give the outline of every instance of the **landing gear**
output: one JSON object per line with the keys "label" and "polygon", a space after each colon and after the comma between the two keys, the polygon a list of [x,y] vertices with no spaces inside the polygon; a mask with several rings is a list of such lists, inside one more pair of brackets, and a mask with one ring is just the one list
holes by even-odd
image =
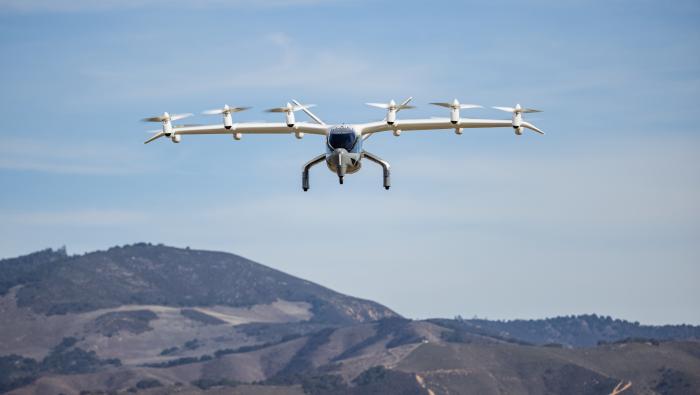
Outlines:
{"label": "landing gear", "polygon": [[325,154],[321,154],[305,164],[303,168],[302,175],[302,188],[304,192],[308,191],[310,187],[309,184],[309,169],[319,163],[323,162],[325,159]]}
{"label": "landing gear", "polygon": [[[383,170],[383,187],[387,190],[389,190],[391,186],[390,175],[390,164],[377,156],[366,151],[362,151],[362,156],[375,163],[381,166]],[[326,154],[321,154],[314,158],[303,166],[302,175],[302,188],[305,193],[310,189],[309,178],[309,172],[310,168],[326,160]],[[346,170],[345,166],[338,166],[336,170],[338,175],[338,180],[341,185],[344,183],[344,177]]]}
{"label": "landing gear", "polygon": [[380,165],[383,170],[383,185],[386,190],[389,190],[390,186],[390,165],[385,161],[377,156],[366,151],[362,152],[363,157],[365,157],[369,160]]}

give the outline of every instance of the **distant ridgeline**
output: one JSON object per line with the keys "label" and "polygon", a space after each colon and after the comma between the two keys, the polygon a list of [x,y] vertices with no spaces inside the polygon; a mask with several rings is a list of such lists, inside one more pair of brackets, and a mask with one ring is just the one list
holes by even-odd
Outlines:
{"label": "distant ridgeline", "polygon": [[700,326],[684,325],[667,325],[659,326],[641,325],[637,322],[631,322],[592,314],[590,315],[569,316],[532,320],[513,320],[503,321],[480,319],[463,319],[459,317],[452,319],[432,319],[427,321],[456,330],[452,335],[458,337],[461,332],[470,333],[476,333],[527,344],[555,346],[559,345],[575,347],[587,347],[607,343],[623,341],[666,340],[700,339]]}

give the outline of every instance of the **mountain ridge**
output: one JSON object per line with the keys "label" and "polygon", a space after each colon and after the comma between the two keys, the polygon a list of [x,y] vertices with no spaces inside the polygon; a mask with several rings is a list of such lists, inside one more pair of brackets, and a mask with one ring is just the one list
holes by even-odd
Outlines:
{"label": "mountain ridge", "polygon": [[[284,273],[234,254],[212,251],[185,249],[141,243],[78,255],[68,256],[64,250],[45,250],[17,258],[0,261],[4,282],[1,294],[5,294],[13,286],[22,285],[17,294],[19,307],[30,307],[36,312],[48,315],[92,311],[101,308],[132,304],[147,304],[185,307],[219,305],[235,307],[244,307],[273,302],[278,299],[310,303],[316,320],[338,323],[361,322],[399,315],[376,302],[343,295],[317,284]],[[33,273],[21,269],[28,261],[37,271]],[[6,277],[5,273],[10,266],[15,269]],[[43,258],[46,262],[36,262]]]}
{"label": "mountain ridge", "polygon": [[620,380],[633,380],[635,388],[628,393],[693,394],[700,386],[700,327],[687,325],[654,327],[595,315],[556,317],[551,319],[502,321],[451,319],[410,320],[375,302],[351,297],[232,254],[140,243],[78,255],[67,256],[65,249],[40,251],[16,258],[0,260],[0,391],[15,394],[50,394],[111,393],[168,394],[176,391],[185,394],[355,394],[378,393],[430,394],[465,393],[530,393],[607,394]]}

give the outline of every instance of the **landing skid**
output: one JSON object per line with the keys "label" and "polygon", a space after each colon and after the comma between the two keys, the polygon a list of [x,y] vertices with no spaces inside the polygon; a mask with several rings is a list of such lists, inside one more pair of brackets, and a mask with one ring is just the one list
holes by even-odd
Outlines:
{"label": "landing skid", "polygon": [[390,167],[389,163],[377,156],[366,151],[362,152],[363,157],[365,157],[369,160],[380,165],[383,170],[383,185],[386,190],[389,190],[390,186]]}

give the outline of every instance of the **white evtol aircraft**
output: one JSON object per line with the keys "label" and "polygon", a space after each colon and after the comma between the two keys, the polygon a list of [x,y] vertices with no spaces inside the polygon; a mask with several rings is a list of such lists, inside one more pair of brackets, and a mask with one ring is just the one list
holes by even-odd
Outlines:
{"label": "white evtol aircraft", "polygon": [[[310,168],[324,161],[332,172],[336,173],[341,185],[345,175],[357,172],[361,167],[361,160],[365,158],[383,167],[383,187],[388,190],[390,186],[390,167],[388,163],[377,156],[363,149],[363,142],[374,133],[390,131],[397,137],[404,131],[433,130],[453,129],[460,136],[465,128],[512,127],[516,135],[520,136],[526,128],[540,134],[545,134],[540,129],[522,119],[522,114],[541,111],[528,108],[522,108],[519,104],[514,107],[492,107],[499,110],[512,113],[512,120],[501,120],[461,118],[459,110],[483,107],[478,105],[462,104],[456,99],[450,103],[446,102],[430,103],[450,110],[450,118],[415,119],[397,120],[397,112],[403,109],[415,108],[407,104],[413,99],[409,98],[397,105],[392,99],[389,103],[367,103],[367,105],[387,110],[385,119],[381,121],[357,124],[328,125],[308,109],[314,105],[303,105],[295,100],[283,107],[270,109],[267,112],[285,113],[285,123],[247,122],[233,123],[232,113],[243,111],[250,107],[230,107],[226,105],[221,109],[205,111],[204,115],[223,115],[223,123],[212,125],[190,125],[174,126],[171,122],[191,116],[191,113],[171,115],[166,112],[159,116],[142,119],[147,122],[161,122],[163,128],[145,142],[147,144],[163,136],[168,137],[175,143],[179,143],[183,135],[222,134],[231,134],[235,140],[240,140],[244,134],[294,134],[299,140],[306,134],[320,135],[325,137],[325,153],[314,158],[303,166],[302,177],[302,187],[305,192],[309,189],[309,172]],[[303,111],[313,122],[296,122],[294,112]]]}

